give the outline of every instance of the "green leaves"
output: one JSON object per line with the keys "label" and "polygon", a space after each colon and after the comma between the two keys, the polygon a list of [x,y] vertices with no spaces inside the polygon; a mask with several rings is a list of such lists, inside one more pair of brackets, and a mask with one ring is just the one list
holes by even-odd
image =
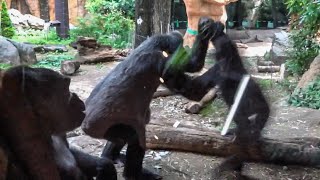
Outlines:
{"label": "green leaves", "polygon": [[52,54],[54,55],[49,55],[44,58],[36,63],[35,65],[32,65],[32,67],[36,67],[49,68],[56,68],[60,67],[60,65],[62,61],[69,60],[73,59],[73,56],[69,55],[60,55]]}
{"label": "green leaves", "polygon": [[289,57],[286,63],[288,68],[288,71],[295,75],[302,75],[308,68],[313,59],[320,53],[320,46],[319,42],[316,42],[316,34],[320,28],[320,1],[306,0],[287,0],[286,4],[291,15],[296,15],[299,17],[298,21],[294,22],[292,26],[293,30],[291,32],[291,36],[289,37],[291,41],[292,47],[288,52]]}
{"label": "green leaves", "polygon": [[13,25],[9,16],[7,6],[5,1],[2,1],[1,5],[2,7],[1,6],[0,18],[1,16],[0,23],[0,35],[5,36],[3,37],[11,38],[13,37],[15,33],[15,29]]}
{"label": "green leaves", "polygon": [[79,23],[78,28],[72,31],[72,36],[82,36],[93,37],[97,39],[100,44],[110,45],[115,48],[124,48],[130,45],[133,32],[133,28],[134,24],[133,20],[127,18],[123,15],[121,11],[114,10],[109,13],[104,15],[98,14],[93,14],[92,13],[90,17],[79,19]]}
{"label": "green leaves", "polygon": [[309,85],[302,89],[297,90],[293,92],[288,101],[290,104],[299,107],[307,107],[315,109],[320,109],[320,79],[319,77],[314,81],[309,84]]}
{"label": "green leaves", "polygon": [[190,59],[191,55],[191,51],[190,47],[183,47],[183,45],[181,44],[174,53],[171,57],[169,61],[167,61],[166,66],[164,70],[164,73],[169,69],[173,71],[179,72],[180,71],[184,71],[184,69]]}

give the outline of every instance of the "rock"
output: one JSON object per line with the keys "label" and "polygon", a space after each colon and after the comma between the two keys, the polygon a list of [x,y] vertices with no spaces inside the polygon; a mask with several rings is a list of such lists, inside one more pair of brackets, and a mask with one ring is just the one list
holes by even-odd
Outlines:
{"label": "rock", "polygon": [[284,31],[281,31],[277,33],[274,33],[275,39],[275,43],[279,43],[277,44],[287,47],[289,47],[289,40],[288,33]]}
{"label": "rock", "polygon": [[304,73],[297,86],[297,88],[302,88],[306,87],[309,83],[316,79],[320,74],[320,53],[313,61],[310,66],[309,70]]}
{"label": "rock", "polygon": [[19,53],[20,60],[20,64],[26,64],[28,65],[33,64],[37,62],[36,55],[32,45],[27,44],[23,43],[16,42],[9,39],[7,40],[12,43],[17,49]]}
{"label": "rock", "polygon": [[14,26],[18,28],[19,30],[20,26],[22,28],[29,28],[28,20],[26,19],[24,15],[21,14],[18,10],[14,9],[10,9],[9,11],[9,15],[12,22]]}
{"label": "rock", "polygon": [[[24,12],[24,14],[27,12],[34,16],[39,17],[40,17],[40,12],[41,10],[40,3],[43,3],[43,5],[48,7],[49,14],[50,18],[50,20],[54,20],[55,18],[55,4],[54,0],[41,1],[39,0],[15,0],[15,3],[11,3],[12,0],[4,0],[7,2],[8,8],[17,8],[20,12]],[[85,6],[86,0],[69,0],[68,3],[69,15],[70,23],[75,24],[76,24],[79,17],[84,17],[87,12],[86,13]],[[12,4],[16,4],[16,6],[12,7],[11,6]]]}
{"label": "rock", "polygon": [[20,63],[20,59],[18,49],[11,43],[5,38],[1,36],[0,37],[0,63],[4,63],[14,65],[19,65]]}
{"label": "rock", "polygon": [[13,65],[30,64],[34,64],[36,61],[36,57],[35,52],[32,45],[21,43],[16,42],[6,38],[0,36],[0,63],[5,63]]}
{"label": "rock", "polygon": [[289,41],[288,34],[284,31],[280,31],[282,32],[276,33],[274,35],[273,46],[271,47],[270,56],[271,54],[271,59],[275,64],[276,65],[280,66],[281,64],[285,63],[285,62],[288,57],[286,51],[289,47]]}
{"label": "rock", "polygon": [[28,25],[33,29],[43,30],[44,29],[45,21],[42,19],[37,17],[30,14],[27,14],[23,16],[28,20]]}

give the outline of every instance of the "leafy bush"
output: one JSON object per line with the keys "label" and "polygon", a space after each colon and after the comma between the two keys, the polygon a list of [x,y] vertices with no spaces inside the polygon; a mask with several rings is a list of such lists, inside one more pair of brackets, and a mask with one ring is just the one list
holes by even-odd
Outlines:
{"label": "leafy bush", "polygon": [[129,19],[134,19],[135,9],[135,0],[88,0],[86,4],[86,8],[87,8],[89,12],[97,14],[108,14],[116,10],[120,11],[122,12],[124,16],[131,18]]}
{"label": "leafy bush", "polygon": [[15,33],[15,29],[13,25],[9,16],[7,6],[5,1],[2,1],[1,7],[0,22],[0,35],[5,36],[3,37],[11,38],[13,37]]}
{"label": "leafy bush", "polygon": [[97,39],[99,43],[109,45],[116,48],[123,48],[129,46],[131,42],[130,38],[132,33],[134,24],[133,20],[127,18],[123,16],[123,14],[119,11],[114,10],[109,13],[105,15],[97,14],[91,14],[91,16],[81,19],[79,19],[79,24],[77,29],[74,29],[71,33],[72,36],[82,36],[93,37]]}
{"label": "leafy bush", "polygon": [[292,105],[299,107],[307,107],[315,109],[320,109],[320,78],[317,78],[316,80],[311,83],[306,87],[302,89],[297,90],[293,92],[289,99],[289,103]]}
{"label": "leafy bush", "polygon": [[291,15],[297,15],[299,20],[292,22],[292,33],[290,39],[292,44],[292,48],[288,52],[289,57],[286,63],[288,68],[288,71],[295,75],[302,75],[307,69],[312,61],[320,52],[320,46],[318,42],[316,42],[316,34],[319,30],[320,26],[320,1],[311,2],[308,0],[287,0],[286,4]]}
{"label": "leafy bush", "polygon": [[287,10],[285,5],[284,0],[280,0],[276,1],[276,7],[274,7],[272,5],[272,1],[270,0],[264,0],[261,4],[258,9],[259,13],[259,20],[262,21],[272,21],[273,19],[272,13],[272,9],[275,8],[275,10],[277,14],[278,21],[287,21],[287,18],[285,17],[287,14]]}
{"label": "leafy bush", "polygon": [[32,65],[32,67],[36,67],[49,68],[59,68],[60,66],[62,61],[69,60],[73,59],[74,57],[70,55],[62,54],[59,55],[55,54],[51,54],[53,55],[49,55],[37,62],[36,64]]}

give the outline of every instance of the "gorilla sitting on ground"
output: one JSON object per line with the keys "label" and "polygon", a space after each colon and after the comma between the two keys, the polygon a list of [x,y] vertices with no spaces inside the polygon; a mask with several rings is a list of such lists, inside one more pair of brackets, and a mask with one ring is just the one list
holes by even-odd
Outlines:
{"label": "gorilla sitting on ground", "polygon": [[[216,49],[216,64],[201,76],[193,77],[186,74],[182,71],[177,71],[172,68],[164,72],[163,78],[167,87],[174,92],[179,93],[192,100],[198,101],[212,88],[218,85],[221,92],[222,97],[228,106],[231,107],[233,103],[236,92],[243,75],[248,74],[242,63],[240,56],[235,45],[223,31],[225,26],[219,22],[215,22],[209,18],[200,18],[204,25],[205,23],[204,33],[210,36],[211,41]],[[238,143],[242,147],[240,153],[228,158],[215,171],[217,176],[220,171],[232,169],[238,170],[240,171],[244,160],[246,159],[247,153],[247,146],[257,143],[260,137],[260,133],[264,126],[269,116],[270,110],[267,102],[259,87],[251,78],[242,98],[234,118],[236,124],[236,128],[234,131],[236,138],[234,143]]]}
{"label": "gorilla sitting on ground", "polygon": [[103,163],[107,171],[114,166],[111,161],[88,155],[78,150],[70,148],[66,138],[66,132],[72,130],[80,125],[85,115],[83,112],[85,108],[84,104],[75,93],[70,93],[69,88],[70,82],[70,78],[63,76],[52,70],[41,68],[32,68],[25,66],[18,66],[10,69],[1,74],[0,85],[0,152],[3,151],[6,157],[1,157],[10,161],[4,166],[8,168],[0,173],[5,175],[7,179],[56,180],[64,179],[67,180],[80,180],[91,179],[97,175],[97,163]]}
{"label": "gorilla sitting on ground", "polygon": [[[177,32],[173,32],[169,34],[152,36],[131,52],[129,56],[109,73],[94,89],[86,101],[86,116],[82,124],[82,129],[89,135],[96,138],[106,138],[108,142],[103,150],[102,157],[106,157],[115,160],[119,158],[120,152],[124,145],[128,144],[126,155],[124,171],[124,177],[127,179],[141,180],[150,179],[159,179],[160,177],[142,168],[142,164],[146,148],[145,126],[150,122],[150,111],[149,107],[154,93],[160,84],[160,79],[166,63],[171,56],[182,43],[183,39],[181,34]],[[198,48],[193,50],[190,62],[194,65],[187,64],[186,71],[190,72],[199,71],[203,65],[206,52],[208,47],[209,37],[204,34],[199,34],[197,38]],[[199,29],[204,28],[200,23]]]}

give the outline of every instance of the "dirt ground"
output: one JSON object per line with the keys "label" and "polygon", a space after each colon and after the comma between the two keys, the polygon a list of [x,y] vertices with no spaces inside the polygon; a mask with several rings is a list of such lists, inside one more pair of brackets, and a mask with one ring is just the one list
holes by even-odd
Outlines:
{"label": "dirt ground", "polygon": [[[162,151],[155,151],[149,150],[146,154],[144,163],[145,167],[163,176],[165,180],[179,180],[188,179],[201,180],[210,179],[210,171],[223,160],[223,158],[189,153]],[[311,137],[320,137],[319,128],[319,121],[320,112],[316,110],[301,108],[287,107],[284,97],[272,102],[272,107],[273,111],[267,126],[264,131],[264,136],[274,138]],[[223,123],[225,117],[193,115],[187,114],[184,111],[185,105],[189,102],[181,96],[171,96],[154,99],[151,104],[152,114],[152,120],[162,120],[173,124],[177,121],[186,123],[190,123],[215,129]],[[247,163],[244,168],[244,174],[257,179],[266,180],[272,179],[287,180],[312,180],[320,179],[320,170],[313,168],[271,165],[272,164]],[[118,62],[95,65],[82,65],[78,74],[71,77],[72,81],[70,89],[75,92],[84,100],[88,97],[91,91],[94,87]],[[87,152],[99,156],[105,142],[104,140],[91,139],[78,130],[76,130],[69,139],[71,144]],[[119,170],[119,179],[121,179],[122,164],[120,162],[117,166]],[[233,179],[232,173],[227,179]],[[270,92],[269,95],[276,92]]]}
{"label": "dirt ground", "polygon": [[[264,92],[270,101],[272,109],[272,113],[266,126],[263,133],[265,137],[277,139],[281,139],[297,137],[316,137],[320,138],[320,118],[320,111],[304,108],[289,107],[286,103],[286,96],[278,88],[272,87]],[[205,180],[210,179],[210,174],[213,168],[224,159],[220,157],[208,156],[190,153],[166,151],[159,151],[147,150],[145,158],[144,166],[148,169],[161,175],[164,180]],[[186,114],[184,111],[186,105],[189,101],[181,96],[175,95],[176,96],[162,97],[153,99],[151,106],[152,114],[150,119],[163,121],[173,124],[177,121],[183,122],[185,124],[191,123],[201,127],[211,128],[214,130],[220,129],[225,119],[226,109],[222,108],[207,116]],[[320,179],[320,169],[307,167],[289,166],[282,166],[270,164],[254,163],[247,162],[242,173],[254,179],[265,180],[316,180]],[[72,79],[70,90],[77,93],[81,99],[85,100],[89,95],[94,86],[115,66],[120,62],[111,62],[107,63],[94,65],[81,65],[79,72],[70,78]],[[92,139],[84,134],[78,129],[69,134],[68,139],[71,145],[91,154],[99,156],[106,141],[99,139]],[[250,31],[251,36],[257,34],[265,41],[261,43],[251,43],[248,49],[239,49],[240,53],[245,57],[263,56],[264,52],[270,49],[271,44],[270,39],[270,32],[260,32]],[[116,166],[119,171],[119,179],[122,179],[121,174],[124,165],[119,162]],[[228,174],[224,179],[235,179],[233,174]],[[212,64],[209,59],[206,65],[207,69]],[[243,62],[250,66],[253,62]]]}

